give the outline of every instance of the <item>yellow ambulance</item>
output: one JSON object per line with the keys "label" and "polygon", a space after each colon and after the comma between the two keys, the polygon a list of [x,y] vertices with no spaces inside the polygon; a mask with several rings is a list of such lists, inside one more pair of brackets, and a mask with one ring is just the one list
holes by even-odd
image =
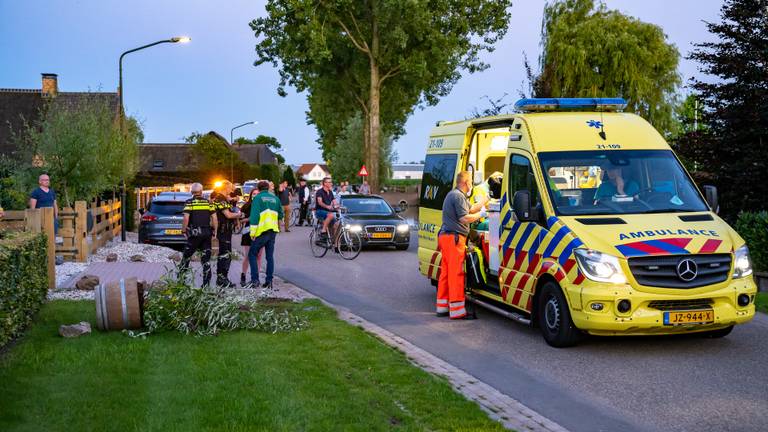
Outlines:
{"label": "yellow ambulance", "polygon": [[622,112],[627,103],[620,98],[564,99],[524,99],[516,102],[516,114],[452,122],[438,122],[429,139],[420,194],[418,254],[420,272],[437,285],[441,258],[437,245],[443,199],[453,187],[458,170],[472,171],[476,187],[482,185],[491,196],[487,223],[473,228],[471,249],[475,255],[465,265],[472,288],[469,297],[473,302],[518,321],[539,326],[547,343],[558,348],[575,344],[583,333],[598,335],[648,335],[698,332],[711,337],[724,337],[736,326],[753,318],[756,290],[746,242],[717,215],[717,190],[706,185],[703,197],[665,140],[648,122],[636,115]]}

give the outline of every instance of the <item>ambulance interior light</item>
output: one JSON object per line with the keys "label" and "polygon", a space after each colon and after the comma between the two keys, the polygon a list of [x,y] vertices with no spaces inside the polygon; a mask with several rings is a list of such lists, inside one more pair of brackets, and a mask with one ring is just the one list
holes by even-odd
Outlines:
{"label": "ambulance interior light", "polygon": [[619,111],[626,108],[627,102],[622,98],[528,98],[518,100],[514,106],[517,111],[526,112],[561,111]]}

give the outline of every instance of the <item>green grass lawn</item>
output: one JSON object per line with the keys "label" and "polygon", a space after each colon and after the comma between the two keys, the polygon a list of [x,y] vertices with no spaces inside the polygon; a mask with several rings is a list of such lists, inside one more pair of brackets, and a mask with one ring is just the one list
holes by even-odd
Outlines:
{"label": "green grass lawn", "polygon": [[756,306],[757,310],[766,313],[768,313],[768,292],[758,292],[755,301]]}
{"label": "green grass lawn", "polygon": [[334,312],[314,299],[293,307],[311,320],[308,330],[283,335],[240,331],[213,337],[192,337],[169,332],[142,339],[132,339],[118,332],[93,334],[69,340],[57,336],[58,325],[86,320],[95,327],[94,302],[57,301],[46,304],[22,340],[0,356],[0,431],[171,431],[222,430],[231,431],[444,430],[503,430],[501,425],[489,419],[476,404],[455,393],[444,379],[434,377],[411,365],[403,355],[360,330],[337,319]]}

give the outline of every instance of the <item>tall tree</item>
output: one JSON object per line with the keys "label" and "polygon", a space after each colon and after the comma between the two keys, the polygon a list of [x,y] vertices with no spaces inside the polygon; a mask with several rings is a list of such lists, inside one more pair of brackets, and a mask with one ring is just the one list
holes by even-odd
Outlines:
{"label": "tall tree", "polygon": [[[350,119],[343,130],[339,135],[337,145],[329,151],[329,168],[335,180],[340,181],[349,181],[353,182],[360,179],[357,175],[361,167],[366,162],[363,158],[363,145],[364,123],[362,116],[358,114]],[[397,155],[393,148],[393,140],[387,137],[382,140],[380,148],[378,178],[375,184],[380,184],[390,178],[391,166]],[[373,183],[372,175],[368,175],[369,182]],[[366,166],[370,174],[370,167]]]}
{"label": "tall tree", "polygon": [[684,135],[678,142],[678,148],[682,155],[696,164],[698,177],[718,185],[722,213],[726,218],[734,219],[739,211],[768,210],[768,183],[761,181],[768,167],[768,75],[768,0],[726,0],[721,10],[721,23],[707,23],[708,30],[718,39],[714,42],[699,43],[689,57],[701,64],[700,71],[715,78],[706,81],[694,80],[692,86],[698,93],[704,105],[702,117],[706,127]]}
{"label": "tall tree", "polygon": [[377,183],[382,129],[395,133],[419,102],[434,104],[442,96],[446,95],[460,76],[459,70],[474,72],[488,67],[479,58],[480,52],[493,50],[493,44],[503,36],[507,29],[511,0],[268,0],[266,7],[268,16],[253,20],[250,25],[258,37],[256,66],[267,62],[279,68],[281,79],[277,93],[285,95],[285,85],[295,86],[298,91],[309,90],[310,121],[318,127],[321,137],[335,139],[355,112],[362,112],[364,120],[364,159],[371,172],[373,187]]}
{"label": "tall tree", "polygon": [[681,80],[677,71],[679,56],[677,48],[669,42],[661,28],[613,10],[608,10],[602,1],[588,0],[557,0],[545,5],[542,27],[542,43],[543,51],[540,58],[540,74],[536,77],[533,87],[536,97],[622,97],[628,100],[627,110],[641,115],[663,133],[669,135],[674,127],[674,110],[676,106],[676,93]]}

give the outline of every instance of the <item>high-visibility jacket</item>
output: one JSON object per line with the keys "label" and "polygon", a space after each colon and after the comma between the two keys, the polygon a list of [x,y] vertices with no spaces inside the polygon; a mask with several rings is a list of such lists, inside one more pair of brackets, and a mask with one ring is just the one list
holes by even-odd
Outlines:
{"label": "high-visibility jacket", "polygon": [[273,194],[268,191],[263,191],[253,197],[249,219],[250,225],[250,234],[251,238],[255,238],[267,231],[272,231],[279,232],[278,221],[283,219],[284,215],[283,209],[278,198]]}

